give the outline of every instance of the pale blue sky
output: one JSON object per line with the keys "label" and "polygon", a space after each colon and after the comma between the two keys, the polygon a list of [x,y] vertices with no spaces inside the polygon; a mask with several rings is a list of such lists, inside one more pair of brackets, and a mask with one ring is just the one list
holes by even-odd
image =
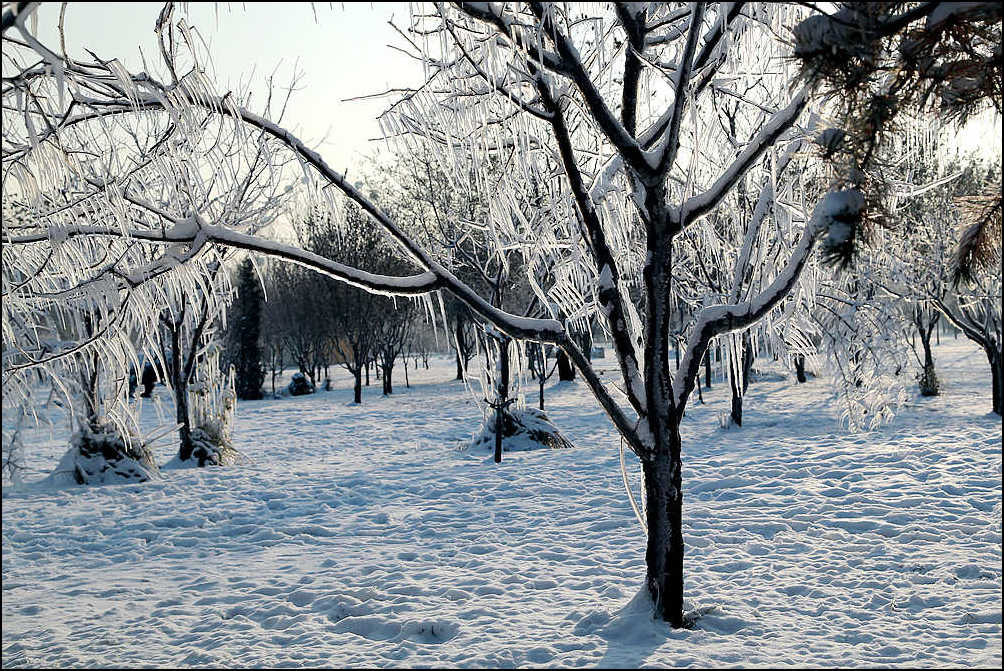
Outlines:
{"label": "pale blue sky", "polygon": [[[185,17],[209,44],[217,83],[222,90],[236,88],[251,77],[256,99],[265,92],[264,79],[275,70],[277,83],[287,87],[296,67],[303,75],[283,123],[296,129],[312,144],[327,134],[328,140],[320,145],[323,155],[338,169],[360,165],[360,154],[377,148],[366,140],[381,135],[374,117],[388,105],[386,101],[341,102],[345,98],[376,93],[393,86],[416,85],[422,81],[422,65],[385,45],[404,46],[404,41],[387,23],[392,17],[402,30],[408,26],[408,3],[352,3],[294,3],[190,3],[176,7],[175,18]],[[86,55],[80,50],[85,46],[103,58],[118,57],[130,71],[141,71],[140,47],[148,62],[156,61],[158,52],[153,26],[163,5],[159,2],[105,3],[70,3],[66,11],[67,48],[72,55]],[[58,47],[59,3],[43,3],[38,12],[38,33],[45,43]]]}
{"label": "pale blue sky", "polygon": [[[391,87],[414,86],[424,80],[421,64],[386,45],[406,46],[404,40],[387,24],[391,17],[402,30],[408,26],[409,2],[303,3],[220,3],[196,2],[178,5],[174,18],[186,17],[209,44],[217,83],[225,91],[250,80],[257,101],[265,94],[265,78],[274,71],[277,84],[288,85],[295,70],[304,73],[283,122],[312,145],[327,135],[327,140],[317,146],[335,169],[362,168],[360,158],[378,147],[368,139],[381,136],[375,116],[387,107],[388,100],[342,102],[347,98],[381,92]],[[85,55],[80,49],[85,46],[104,58],[118,57],[131,71],[141,71],[140,47],[150,63],[158,53],[153,27],[163,5],[159,2],[70,3],[66,15],[67,46],[71,54]],[[999,155],[1001,118],[988,113],[960,133],[957,141],[965,149]],[[58,46],[57,27],[60,3],[43,3],[38,10],[38,33],[45,43]]]}

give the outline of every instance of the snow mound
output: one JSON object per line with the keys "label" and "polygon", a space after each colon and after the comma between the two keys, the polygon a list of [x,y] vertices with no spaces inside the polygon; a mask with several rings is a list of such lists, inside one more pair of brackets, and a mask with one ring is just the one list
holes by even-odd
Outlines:
{"label": "snow mound", "polygon": [[[503,430],[503,450],[512,452],[545,449],[558,449],[573,448],[572,443],[563,436],[543,411],[528,407],[520,410],[504,413]],[[491,412],[481,431],[471,443],[471,447],[494,449],[496,426],[495,412]]]}
{"label": "snow mound", "polygon": [[137,436],[128,441],[111,427],[85,428],[71,436],[71,446],[47,480],[49,485],[88,484],[92,485],[143,482],[158,477],[159,470],[152,453]]}
{"label": "snow mound", "polygon": [[215,435],[212,430],[205,427],[192,428],[191,437],[193,448],[191,456],[188,460],[182,460],[178,454],[163,467],[172,469],[179,468],[214,466],[232,466],[239,462],[240,455],[230,442]]}
{"label": "snow mound", "polygon": [[315,392],[315,388],[309,381],[303,373],[295,373],[287,388],[289,395],[296,396],[311,394]]}

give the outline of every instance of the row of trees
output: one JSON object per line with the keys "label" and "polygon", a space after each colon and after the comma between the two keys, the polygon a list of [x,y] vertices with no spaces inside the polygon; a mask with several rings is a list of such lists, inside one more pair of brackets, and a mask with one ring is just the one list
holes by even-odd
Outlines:
{"label": "row of trees", "polygon": [[[329,366],[337,365],[349,372],[354,380],[354,401],[361,404],[364,374],[368,385],[370,365],[379,367],[385,395],[393,393],[393,376],[396,363],[425,343],[420,339],[423,306],[413,299],[373,295],[359,288],[318,275],[298,266],[272,264],[263,278],[268,299],[265,307],[263,329],[271,370],[273,388],[276,374],[288,358],[309,380],[311,387],[319,386],[321,372],[327,379]],[[365,215],[357,208],[349,206],[342,222],[323,212],[312,212],[297,222],[297,233],[304,249],[348,265],[364,268],[371,272],[392,273],[407,270],[408,265],[397,258],[379,233],[365,223]]]}

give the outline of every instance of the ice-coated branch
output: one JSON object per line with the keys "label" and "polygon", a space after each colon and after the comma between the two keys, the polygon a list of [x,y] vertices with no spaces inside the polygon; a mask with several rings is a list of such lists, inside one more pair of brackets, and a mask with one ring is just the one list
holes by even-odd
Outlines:
{"label": "ice-coated branch", "polygon": [[14,26],[19,15],[23,15],[25,11],[33,5],[38,5],[41,3],[20,1],[15,3],[13,7],[4,11],[2,15],[2,32],[5,33],[10,27]]}
{"label": "ice-coated branch", "polygon": [[444,16],[444,24],[453,40],[453,44],[460,50],[463,57],[480,77],[494,90],[501,94],[502,98],[531,115],[546,121],[550,121],[550,116],[546,111],[540,110],[500,83],[482,68],[458,37],[451,23]]}
{"label": "ice-coated branch", "polygon": [[599,272],[599,283],[597,295],[601,310],[607,321],[625,384],[627,396],[632,406],[639,414],[644,415],[646,411],[644,384],[629,330],[622,297],[619,288],[621,282],[618,267],[592,200],[586,190],[574,153],[564,115],[551,95],[549,87],[542,77],[538,77],[538,89],[545,106],[552,115],[551,123],[563,165],[588,237],[589,249]]}
{"label": "ice-coated branch", "polygon": [[645,48],[645,26],[648,7],[644,5],[617,3],[614,8],[628,38],[628,46],[625,50],[622,95],[621,121],[628,134],[634,136],[636,132],[637,102],[642,65],[641,55]]}
{"label": "ice-coated branch", "polygon": [[792,142],[776,163],[774,171],[774,179],[768,179],[762,188],[752,214],[735,267],[732,286],[729,292],[729,300],[734,303],[738,301],[741,289],[749,264],[754,242],[758,235],[763,222],[775,201],[774,183],[782,174],[789,164],[795,153],[801,149],[804,144],[800,139]]}
{"label": "ice-coated branch", "polygon": [[782,301],[792,290],[812,251],[818,237],[827,227],[831,219],[829,209],[832,202],[828,195],[822,200],[813,216],[806,225],[787,263],[772,283],[755,297],[739,303],[709,306],[701,310],[689,338],[684,356],[673,382],[673,394],[678,415],[682,417],[687,400],[695,385],[704,354],[712,338],[750,325],[756,322]]}
{"label": "ice-coated branch", "polygon": [[607,105],[585,67],[578,51],[572,43],[570,38],[563,33],[554,21],[553,10],[549,3],[531,2],[530,7],[540,23],[541,31],[553,41],[560,57],[561,67],[557,69],[548,67],[551,71],[568,76],[575,85],[600,129],[623,157],[626,162],[639,170],[648,172],[652,167],[647,160],[641,147]]}
{"label": "ice-coated branch", "polygon": [[666,128],[655,149],[655,163],[659,175],[666,175],[675,160],[679,147],[679,136],[684,108],[688,95],[687,89],[694,70],[694,57],[704,14],[704,3],[693,3],[692,8],[690,27],[683,53],[679,60],[674,79],[674,98]]}
{"label": "ice-coated branch", "polygon": [[431,271],[405,277],[377,275],[326,259],[321,256],[294,246],[243,233],[221,226],[208,224],[196,216],[191,225],[178,225],[166,231],[143,229],[124,230],[118,227],[81,225],[62,228],[54,232],[41,232],[17,236],[4,236],[3,245],[22,245],[49,241],[55,233],[62,240],[84,236],[96,236],[134,239],[149,242],[189,245],[182,258],[170,252],[145,266],[135,269],[122,277],[128,285],[135,286],[163,274],[192,256],[211,242],[272,256],[294,262],[371,292],[401,295],[416,295],[440,289],[441,283]]}
{"label": "ice-coated branch", "polygon": [[773,145],[786,131],[794,125],[808,101],[808,89],[804,87],[797,92],[788,106],[776,112],[732,163],[707,190],[686,200],[681,209],[681,224],[684,228],[715,208],[734,186],[767,149]]}
{"label": "ice-coated branch", "polygon": [[456,2],[455,5],[465,14],[482,22],[492,26],[503,36],[521,51],[525,53],[532,59],[553,72],[562,72],[564,67],[563,59],[558,55],[543,48],[536,36],[527,37],[523,32],[519,24],[503,14],[503,9],[490,2]]}

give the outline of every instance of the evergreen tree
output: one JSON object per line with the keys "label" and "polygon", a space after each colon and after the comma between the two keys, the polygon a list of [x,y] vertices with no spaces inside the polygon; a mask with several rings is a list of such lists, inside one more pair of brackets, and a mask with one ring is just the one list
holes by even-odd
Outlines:
{"label": "evergreen tree", "polygon": [[235,368],[235,385],[238,398],[245,400],[256,400],[262,398],[261,388],[264,382],[265,370],[261,360],[260,337],[263,293],[250,258],[246,258],[241,264],[238,277],[238,292],[235,306],[232,339],[233,347],[230,361]]}

